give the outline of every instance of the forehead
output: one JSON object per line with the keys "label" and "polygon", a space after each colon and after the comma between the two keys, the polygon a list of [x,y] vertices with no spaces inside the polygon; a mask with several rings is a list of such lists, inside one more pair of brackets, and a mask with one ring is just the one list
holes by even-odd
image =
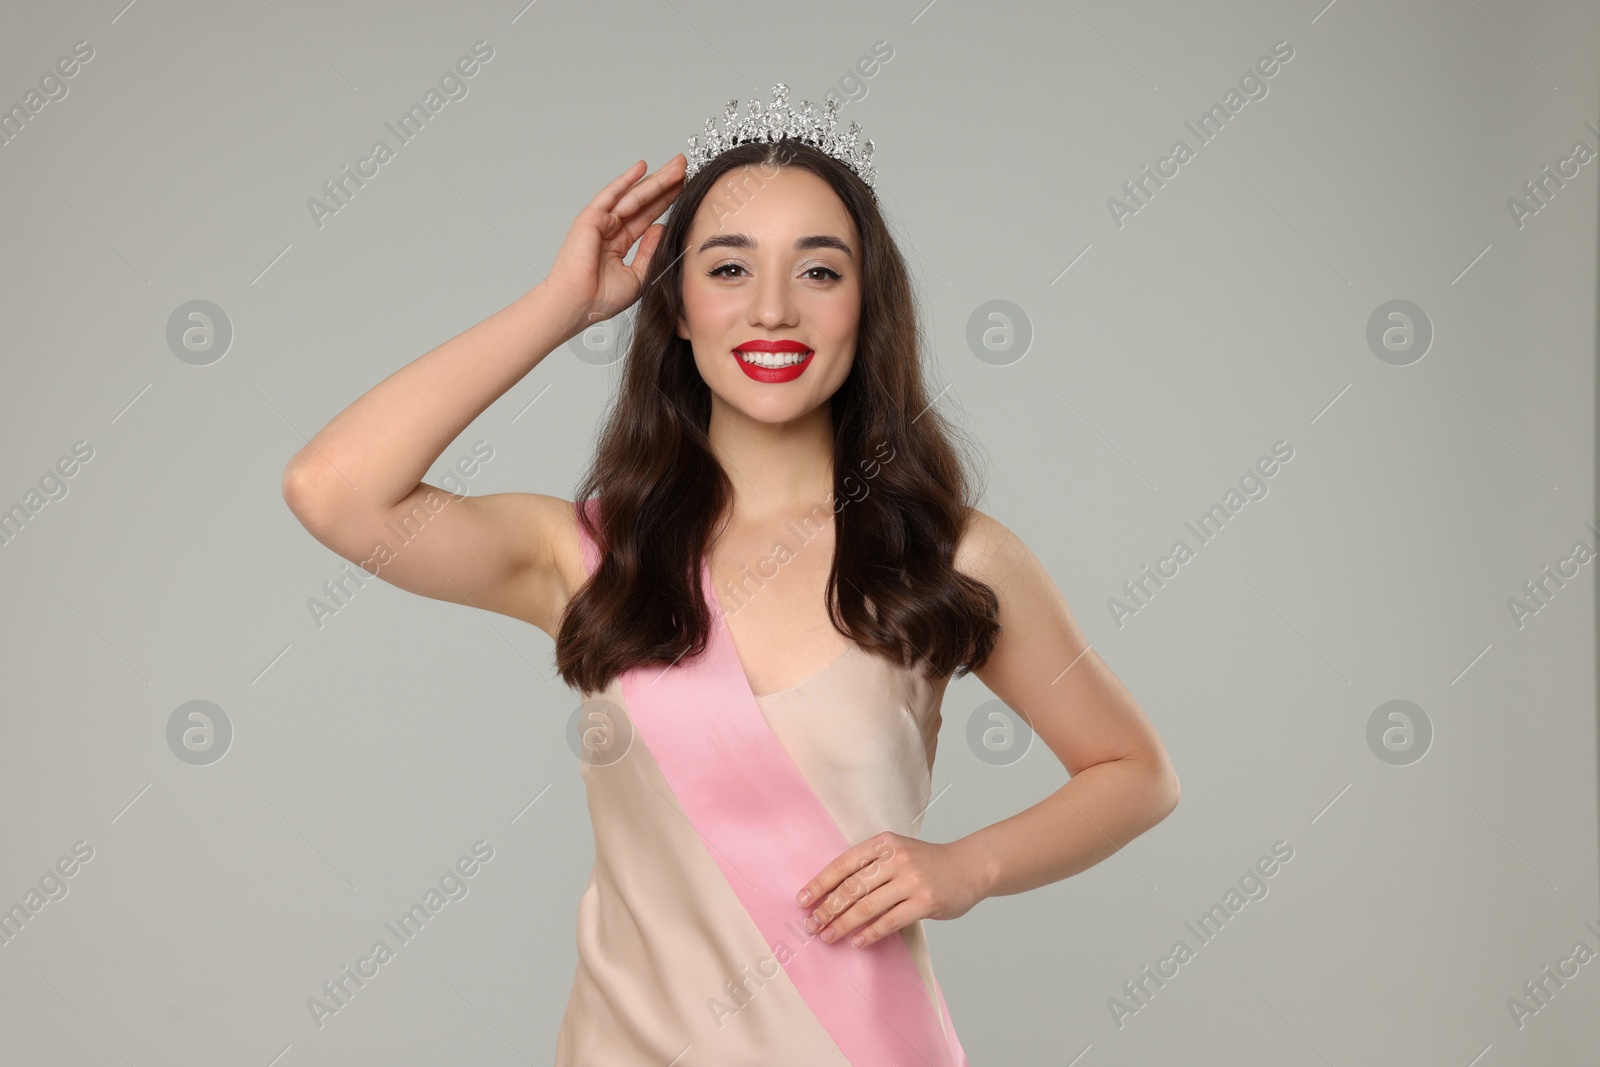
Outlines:
{"label": "forehead", "polygon": [[858,234],[847,209],[829,184],[814,173],[799,167],[780,167],[774,175],[753,167],[739,167],[722,174],[702,201],[688,232],[687,247],[693,253],[709,235],[738,232],[750,236],[761,250],[778,244],[786,250],[799,235],[832,234],[843,238],[859,254]]}

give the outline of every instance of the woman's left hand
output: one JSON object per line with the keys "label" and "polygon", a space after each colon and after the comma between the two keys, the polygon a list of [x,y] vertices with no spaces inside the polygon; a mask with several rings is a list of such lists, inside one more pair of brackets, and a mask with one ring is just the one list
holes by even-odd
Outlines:
{"label": "woman's left hand", "polygon": [[831,942],[846,938],[859,947],[866,946],[922,918],[953,919],[963,915],[984,897],[981,869],[959,842],[933,843],[884,831],[844,851],[796,894],[812,912],[805,922],[805,928]]}

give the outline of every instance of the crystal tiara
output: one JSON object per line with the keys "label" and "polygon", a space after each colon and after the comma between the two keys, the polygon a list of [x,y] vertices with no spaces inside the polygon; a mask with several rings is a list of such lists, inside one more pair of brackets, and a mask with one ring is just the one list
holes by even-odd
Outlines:
{"label": "crystal tiara", "polygon": [[729,100],[725,108],[722,129],[715,129],[715,118],[705,119],[703,147],[698,136],[688,137],[686,180],[720,154],[740,144],[755,142],[770,143],[787,139],[799,141],[817,148],[847,165],[867,186],[876,200],[875,170],[871,164],[873,140],[857,145],[861,125],[853,120],[846,133],[835,132],[836,115],[841,102],[836,96],[828,98],[825,116],[814,114],[812,101],[802,101],[799,112],[787,104],[789,87],[781,82],[773,87],[773,103],[764,110],[761,101],[751,99],[746,116],[736,117],[738,100]]}

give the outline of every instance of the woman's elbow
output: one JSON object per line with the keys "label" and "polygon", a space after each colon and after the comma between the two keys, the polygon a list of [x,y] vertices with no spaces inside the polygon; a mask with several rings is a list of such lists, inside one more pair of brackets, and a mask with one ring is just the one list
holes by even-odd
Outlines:
{"label": "woman's elbow", "polygon": [[1152,817],[1151,826],[1163,820],[1175,810],[1181,796],[1181,784],[1175,770],[1164,757],[1155,761],[1155,765],[1147,792],[1150,799]]}
{"label": "woman's elbow", "polygon": [[1178,804],[1181,794],[1181,784],[1175,771],[1169,771],[1165,778],[1166,796],[1162,817],[1164,818],[1174,810]]}

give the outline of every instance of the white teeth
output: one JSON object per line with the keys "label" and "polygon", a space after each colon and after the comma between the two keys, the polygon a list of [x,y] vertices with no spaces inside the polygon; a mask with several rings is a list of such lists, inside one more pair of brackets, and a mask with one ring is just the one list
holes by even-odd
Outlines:
{"label": "white teeth", "polygon": [[809,356],[810,352],[749,352],[742,350],[735,350],[737,356],[745,361],[755,365],[770,369],[794,365],[801,362]]}

